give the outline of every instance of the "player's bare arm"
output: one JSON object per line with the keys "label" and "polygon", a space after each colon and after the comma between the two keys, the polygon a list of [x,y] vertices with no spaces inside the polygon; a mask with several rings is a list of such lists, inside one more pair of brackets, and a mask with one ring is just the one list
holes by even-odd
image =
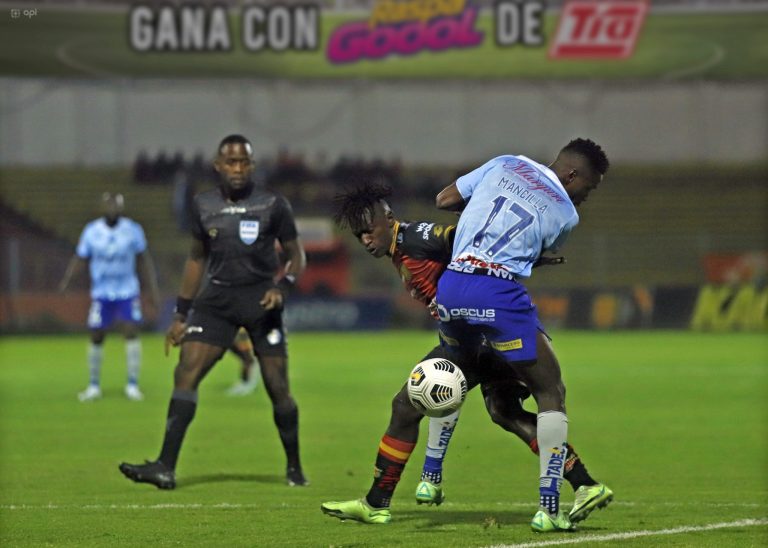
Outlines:
{"label": "player's bare arm", "polygon": [[179,345],[186,329],[186,318],[192,301],[198,292],[204,275],[207,255],[203,242],[194,238],[183,271],[181,286],[178,297],[176,311],[172,322],[166,333],[165,340],[165,355],[167,356],[171,346]]}
{"label": "player's bare arm", "polygon": [[73,255],[69,262],[64,275],[59,285],[59,291],[63,293],[66,291],[73,277],[80,274],[85,268],[87,260],[82,258],[77,255]]}
{"label": "player's bare arm", "polygon": [[144,286],[149,288],[150,302],[156,314],[160,309],[160,305],[161,299],[158,285],[155,264],[148,250],[137,255],[137,266],[143,282]]}
{"label": "player's bare arm", "polygon": [[466,204],[464,199],[458,190],[456,183],[454,182],[439,192],[436,198],[436,208],[451,211],[461,211]]}
{"label": "player's bare arm", "polygon": [[306,255],[303,246],[298,238],[295,240],[280,242],[287,255],[287,264],[284,278],[278,282],[278,287],[272,288],[267,291],[260,302],[261,306],[268,310],[279,308],[283,305],[284,299],[284,293],[290,290],[304,271],[306,267]]}

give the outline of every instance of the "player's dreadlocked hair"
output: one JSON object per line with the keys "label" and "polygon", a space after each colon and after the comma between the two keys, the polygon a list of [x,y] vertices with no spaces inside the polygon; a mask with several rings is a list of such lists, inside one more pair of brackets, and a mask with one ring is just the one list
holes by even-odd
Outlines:
{"label": "player's dreadlocked hair", "polygon": [[333,217],[336,224],[341,228],[349,227],[353,232],[357,232],[367,225],[374,215],[376,203],[387,202],[387,198],[392,194],[392,189],[385,184],[373,183],[367,183],[335,195],[334,202],[336,211]]}
{"label": "player's dreadlocked hair", "polygon": [[576,153],[586,158],[589,162],[592,168],[597,172],[602,175],[606,173],[610,165],[606,155],[601,146],[589,139],[577,138],[568,143],[562,150],[568,152]]}

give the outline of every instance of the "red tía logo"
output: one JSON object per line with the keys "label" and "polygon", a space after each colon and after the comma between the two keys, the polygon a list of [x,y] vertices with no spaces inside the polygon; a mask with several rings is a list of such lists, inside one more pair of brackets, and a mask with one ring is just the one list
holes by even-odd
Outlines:
{"label": "red t\u00eda logo", "polygon": [[649,6],[648,0],[567,0],[563,7],[555,36],[549,51],[549,58],[560,59],[564,58],[591,59],[628,58],[633,52]]}

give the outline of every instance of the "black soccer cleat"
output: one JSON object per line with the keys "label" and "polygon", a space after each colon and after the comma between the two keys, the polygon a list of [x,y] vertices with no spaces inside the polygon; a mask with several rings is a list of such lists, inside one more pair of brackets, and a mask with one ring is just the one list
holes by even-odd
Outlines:
{"label": "black soccer cleat", "polygon": [[149,483],[154,485],[160,489],[166,489],[170,490],[176,488],[175,476],[174,471],[169,468],[159,461],[147,461],[142,465],[135,464],[121,463],[119,466],[120,471],[128,478],[137,483]]}
{"label": "black soccer cleat", "polygon": [[288,467],[286,473],[286,481],[289,486],[305,486],[309,485],[309,481],[305,477],[301,469],[302,468],[298,468]]}

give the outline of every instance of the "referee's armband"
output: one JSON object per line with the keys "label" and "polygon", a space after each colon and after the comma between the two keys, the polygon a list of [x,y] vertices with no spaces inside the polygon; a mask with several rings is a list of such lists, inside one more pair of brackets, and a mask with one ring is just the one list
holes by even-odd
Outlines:
{"label": "referee's armband", "polygon": [[295,287],[296,283],[296,276],[291,274],[286,274],[282,279],[277,282],[277,286],[281,291],[284,295],[288,295]]}
{"label": "referee's armband", "polygon": [[178,296],[176,301],[176,305],[174,309],[174,313],[186,319],[192,304],[192,299],[188,299]]}

